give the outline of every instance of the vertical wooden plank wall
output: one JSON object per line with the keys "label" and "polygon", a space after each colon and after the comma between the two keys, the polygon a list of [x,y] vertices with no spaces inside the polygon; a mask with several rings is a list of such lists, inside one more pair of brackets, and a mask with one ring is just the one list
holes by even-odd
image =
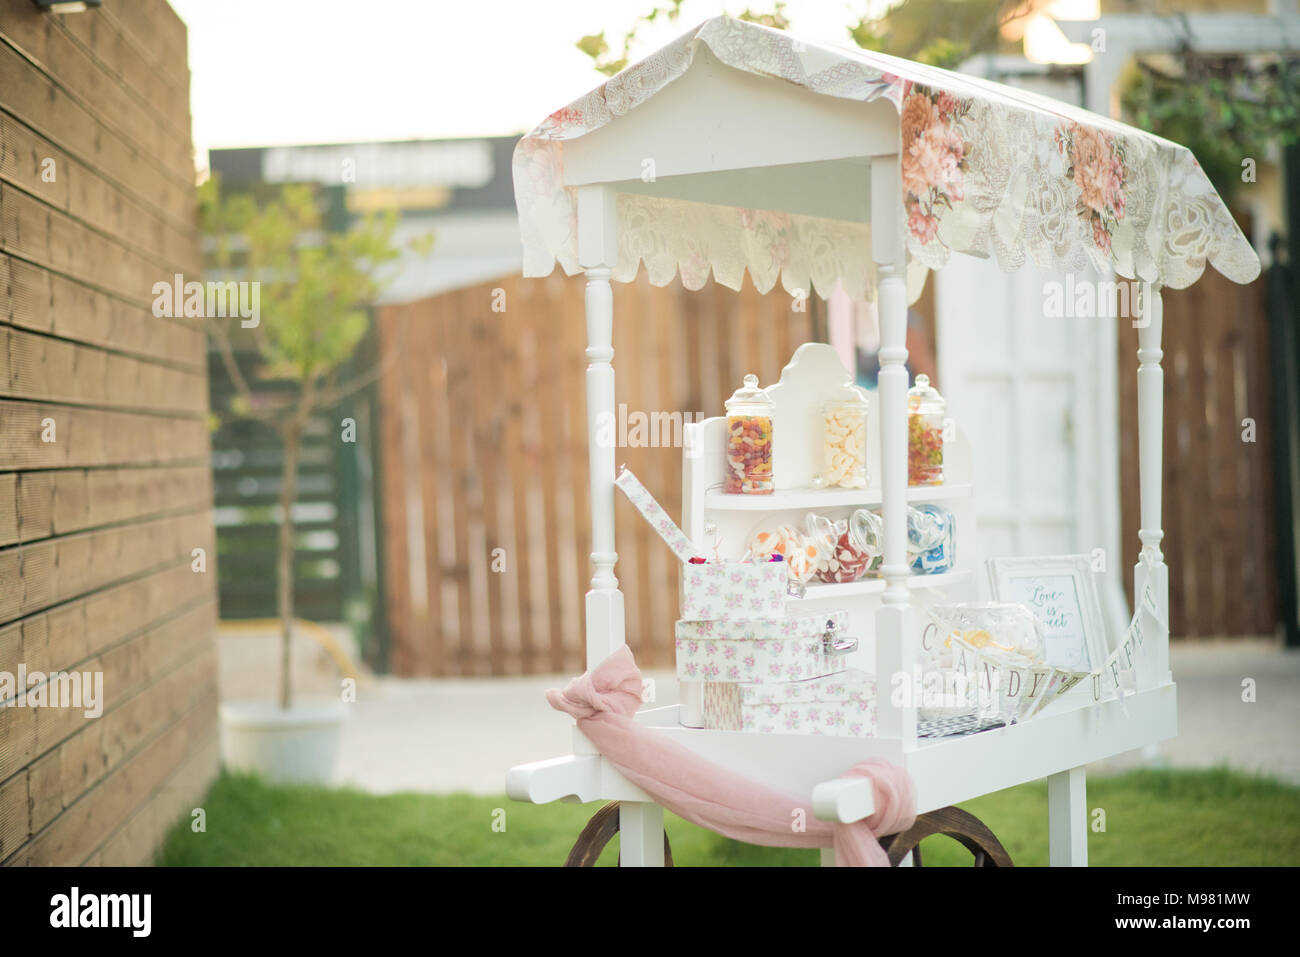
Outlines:
{"label": "vertical wooden plank wall", "polygon": [[[0,707],[0,862],[7,864],[148,864],[167,828],[196,805],[217,770],[214,547],[204,338],[196,327],[152,314],[153,284],[181,272],[187,280],[202,278],[195,210],[185,27],[163,0],[135,0],[64,17],[41,14],[30,0],[0,0],[0,672],[103,672],[103,715],[92,719],[76,708]],[[206,549],[207,573],[190,570],[194,548]]]}
{"label": "vertical wooden plank wall", "polygon": [[[577,671],[582,669],[582,598],[591,574],[585,421],[583,279],[555,275],[541,281],[509,277],[420,301],[381,309],[377,320],[383,349],[398,345],[401,364],[380,382],[383,525],[393,672],[400,675],[488,675]],[[657,447],[620,445],[617,461],[633,469],[672,514],[679,517],[681,460],[677,423],[717,414],[748,371],[771,383],[811,330],[810,312],[793,310],[791,298],[779,292],[760,297],[748,283],[740,294],[716,285],[691,294],[678,284],[654,288],[642,277],[633,284],[616,284],[614,337],[617,401],[629,415],[665,413],[671,426]],[[674,556],[622,498],[617,499],[618,576],[625,592],[628,641],[642,665],[671,667],[678,582]]]}
{"label": "vertical wooden plank wall", "polygon": [[[1163,365],[1165,372],[1164,489],[1163,549],[1170,572],[1172,632],[1174,637],[1273,636],[1279,619],[1266,306],[1267,278],[1245,286],[1235,285],[1210,268],[1189,290],[1164,290]],[[1119,350],[1123,568],[1131,569],[1137,560],[1139,511],[1136,408],[1137,332],[1129,321],[1120,319]],[[1253,439],[1248,431],[1247,418],[1254,422]],[[1132,589],[1131,575],[1125,572],[1126,588]]]}

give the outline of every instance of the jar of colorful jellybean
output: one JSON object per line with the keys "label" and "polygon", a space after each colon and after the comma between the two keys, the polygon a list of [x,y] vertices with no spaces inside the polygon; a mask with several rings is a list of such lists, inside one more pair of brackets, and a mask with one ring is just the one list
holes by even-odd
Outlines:
{"label": "jar of colorful jellybean", "polygon": [[774,404],[765,391],[759,388],[757,376],[751,374],[744,377],[744,384],[725,403],[727,414],[727,437],[724,492],[746,494],[769,494],[774,491],[773,462],[773,420]]}
{"label": "jar of colorful jellybean", "polygon": [[908,392],[908,423],[909,433],[908,456],[908,486],[940,485],[944,482],[943,460],[945,400],[930,384],[928,375],[918,374],[915,380],[915,384]]}

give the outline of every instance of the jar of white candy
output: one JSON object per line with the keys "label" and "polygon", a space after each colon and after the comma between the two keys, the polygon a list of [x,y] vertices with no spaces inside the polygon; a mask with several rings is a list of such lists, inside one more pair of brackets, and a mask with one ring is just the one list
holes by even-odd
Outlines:
{"label": "jar of white candy", "polygon": [[868,404],[861,390],[850,387],[845,389],[844,397],[828,401],[822,404],[824,465],[820,485],[824,487],[865,488],[868,483],[866,463],[866,441]]}

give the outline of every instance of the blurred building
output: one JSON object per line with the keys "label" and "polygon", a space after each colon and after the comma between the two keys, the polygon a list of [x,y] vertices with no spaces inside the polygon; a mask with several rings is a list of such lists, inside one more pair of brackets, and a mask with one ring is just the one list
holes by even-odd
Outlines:
{"label": "blurred building", "polygon": [[228,187],[239,189],[290,183],[312,183],[333,196],[335,220],[395,209],[401,217],[396,241],[402,246],[411,238],[431,233],[435,241],[426,255],[406,254],[398,267],[398,274],[383,296],[382,302],[407,302],[520,270],[521,254],[511,176],[511,157],[517,137],[267,147],[211,150],[209,156],[210,169]]}

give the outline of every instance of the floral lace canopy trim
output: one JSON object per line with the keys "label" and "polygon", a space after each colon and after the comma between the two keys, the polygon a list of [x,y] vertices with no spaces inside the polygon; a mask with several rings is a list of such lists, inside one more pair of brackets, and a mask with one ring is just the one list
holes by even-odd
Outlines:
{"label": "floral lace canopy trim", "polygon": [[[746,268],[757,291],[766,294],[780,281],[783,289],[794,298],[805,298],[814,292],[827,299],[839,281],[848,295],[865,300],[874,296],[875,270],[871,255],[870,231],[866,224],[621,193],[617,195],[618,235],[618,262],[611,276],[618,281],[633,281],[642,263],[653,286],[668,285],[678,273],[685,289],[698,290],[706,284],[711,271],[718,284],[740,291]],[[922,263],[912,262],[907,273],[909,301],[916,301],[923,289],[927,271]],[[552,259],[543,274],[551,272]]]}
{"label": "floral lace canopy trim", "polygon": [[[944,266],[954,252],[995,258],[1006,272],[1030,262],[1044,268],[1074,270],[1090,267],[1175,288],[1188,287],[1211,265],[1235,283],[1252,282],[1261,271],[1258,257],[1187,148],[1045,97],[883,55],[802,43],[783,32],[721,16],[705,23],[551,116],[518,143],[512,165],[524,250],[524,276],[547,276],[558,261],[568,275],[577,274],[576,197],[563,183],[564,143],[627,113],[688,69],[701,42],[726,66],[784,80],[821,94],[866,101],[885,97],[899,109],[901,193],[909,252],[908,285],[910,300],[920,295],[926,270]],[[872,298],[875,284],[868,226],[859,223],[619,193],[617,280],[630,281],[644,262],[651,283],[664,286],[678,273],[687,289],[701,288],[711,272],[719,283],[738,290],[747,268],[758,291],[767,292],[779,281],[790,295],[829,295],[838,280],[853,298]]]}

